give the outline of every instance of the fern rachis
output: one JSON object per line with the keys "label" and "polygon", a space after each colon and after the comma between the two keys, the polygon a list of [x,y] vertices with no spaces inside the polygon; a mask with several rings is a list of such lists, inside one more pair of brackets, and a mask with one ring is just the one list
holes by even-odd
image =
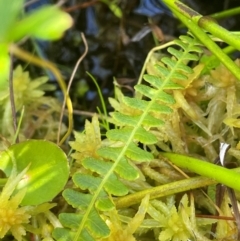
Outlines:
{"label": "fern rachis", "polygon": [[[112,196],[125,196],[128,192],[118,177],[134,181],[138,176],[138,171],[128,162],[149,162],[155,157],[149,152],[138,147],[138,142],[147,145],[156,143],[157,139],[152,132],[147,131],[165,124],[161,117],[170,114],[172,111],[171,105],[176,103],[170,91],[177,89],[183,89],[184,84],[182,85],[176,82],[176,79],[183,81],[188,79],[187,75],[192,74],[193,70],[185,64],[190,60],[195,61],[199,58],[191,52],[201,53],[201,49],[198,42],[190,37],[185,36],[174,42],[183,50],[176,50],[170,46],[169,51],[174,57],[171,58],[165,57],[161,60],[161,65],[156,65],[157,76],[153,75],[144,75],[144,80],[150,84],[150,86],[140,84],[135,87],[135,90],[148,99],[123,97],[119,110],[112,113],[112,120],[116,126],[116,129],[110,130],[105,134],[109,140],[107,145],[102,143],[101,147],[96,147],[96,153],[92,159],[91,154],[87,157],[78,161],[86,171],[86,174],[77,173],[73,175],[73,181],[78,176],[78,181],[74,181],[77,186],[82,189],[88,190],[89,194],[83,192],[81,196],[85,195],[88,201],[88,205],[78,204],[71,199],[68,189],[63,192],[64,196],[69,204],[80,210],[80,224],[72,233],[74,241],[83,240],[90,240],[107,237],[110,231],[106,229],[106,225],[102,217],[100,203],[110,209],[114,208],[113,202],[107,199]],[[105,231],[98,230],[92,226],[103,225]],[[57,231],[54,235],[57,240],[60,240]],[[96,184],[91,188],[91,181]],[[89,220],[92,215],[93,221]],[[130,173],[131,169],[131,175],[127,175],[126,173]],[[86,182],[87,178],[89,181],[88,185]],[[97,217],[94,221],[93,215]],[[67,237],[68,233],[65,228]],[[125,170],[129,169],[125,174]]]}

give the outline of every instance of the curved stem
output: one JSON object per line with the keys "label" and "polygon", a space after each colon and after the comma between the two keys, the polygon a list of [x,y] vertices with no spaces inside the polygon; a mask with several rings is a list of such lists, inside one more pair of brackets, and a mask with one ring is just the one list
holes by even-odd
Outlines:
{"label": "curved stem", "polygon": [[10,52],[12,53],[19,58],[32,63],[38,66],[45,68],[47,68],[52,71],[53,75],[54,74],[65,97],[68,110],[68,119],[69,123],[67,132],[65,134],[62,138],[58,143],[58,145],[61,145],[67,138],[71,133],[73,128],[73,112],[72,103],[67,91],[66,85],[60,73],[56,67],[50,62],[45,60],[44,61],[36,57],[21,49],[17,46],[13,44],[11,45],[10,46]]}

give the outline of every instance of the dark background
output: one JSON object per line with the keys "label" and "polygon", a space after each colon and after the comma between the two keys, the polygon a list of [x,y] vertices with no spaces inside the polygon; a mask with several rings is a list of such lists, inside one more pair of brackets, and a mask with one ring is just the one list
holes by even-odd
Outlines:
{"label": "dark background", "polygon": [[[79,67],[74,79],[73,86],[71,89],[71,97],[74,104],[74,109],[79,111],[96,112],[96,106],[101,107],[96,87],[93,82],[86,73],[86,70],[93,75],[98,83],[105,98],[114,95],[113,90],[113,78],[116,78],[119,84],[125,86],[124,91],[131,95],[132,88],[137,80],[145,59],[150,49],[156,46],[152,32],[150,32],[144,37],[132,42],[132,38],[139,32],[143,31],[151,27],[155,32],[162,33],[159,44],[172,40],[182,34],[186,34],[186,29],[180,24],[158,0],[144,0],[140,1],[134,0],[129,1],[125,0],[118,1],[123,14],[121,19],[115,16],[106,4],[96,0],[68,0],[62,7],[64,11],[68,12],[74,19],[74,25],[65,35],[61,40],[51,43],[44,43],[33,40],[40,48],[45,57],[56,64],[61,71],[67,83],[70,78],[70,76],[77,61],[84,51],[84,47],[80,35],[83,31],[87,40],[89,49],[87,55]],[[208,15],[228,9],[240,6],[240,0],[185,0],[184,3],[203,15]],[[240,27],[240,16],[234,16],[222,20],[218,20],[219,24],[229,30],[238,31]],[[89,115],[79,114],[75,114],[75,129],[81,129],[84,119]],[[27,11],[31,11],[39,7],[41,4],[52,3],[50,0],[39,0],[37,4],[29,6]],[[30,72],[37,75],[43,75],[43,71],[30,66]],[[33,44],[30,40],[25,46],[33,52]],[[61,92],[57,90],[54,94],[61,98]],[[50,73],[49,77],[52,82],[56,82]],[[234,55],[238,56],[238,52]]]}

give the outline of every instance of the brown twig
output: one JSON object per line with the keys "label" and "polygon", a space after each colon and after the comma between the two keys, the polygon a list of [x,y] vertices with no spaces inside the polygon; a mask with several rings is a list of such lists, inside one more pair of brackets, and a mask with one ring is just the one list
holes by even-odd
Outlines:
{"label": "brown twig", "polygon": [[93,1],[78,4],[71,7],[65,8],[62,9],[66,12],[70,12],[74,11],[78,9],[86,8],[95,4],[100,1],[98,0],[91,0]]}
{"label": "brown twig", "polygon": [[35,56],[34,56],[27,52],[21,49],[16,45],[12,44],[9,49],[12,54],[21,59],[32,63],[43,68],[47,68],[52,71],[56,78],[65,97],[65,102],[67,106],[68,110],[68,116],[69,122],[68,129],[66,133],[63,137],[58,145],[61,145],[67,138],[71,133],[72,131],[73,126],[72,111],[72,103],[67,93],[67,88],[65,83],[59,71],[55,66],[55,65],[50,62],[46,60],[42,60]]}
{"label": "brown twig", "polygon": [[[73,79],[76,73],[77,69],[79,66],[81,62],[85,57],[88,51],[88,47],[86,39],[83,33],[81,33],[81,36],[85,47],[85,51],[84,52],[78,60],[75,66],[71,76],[67,87],[66,96],[69,96],[69,93],[71,85],[73,81]],[[61,127],[63,116],[66,103],[66,99],[65,97],[62,106],[60,117],[58,132],[58,135],[57,140],[59,144],[61,129]],[[60,144],[62,144],[61,142]]]}

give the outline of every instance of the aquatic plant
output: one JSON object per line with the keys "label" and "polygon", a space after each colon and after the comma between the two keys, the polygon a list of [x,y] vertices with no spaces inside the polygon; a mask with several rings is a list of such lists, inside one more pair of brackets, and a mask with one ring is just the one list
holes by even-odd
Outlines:
{"label": "aquatic plant", "polygon": [[[72,149],[68,159],[60,147],[53,143],[42,140],[29,140],[7,146],[0,154],[0,169],[3,171],[0,214],[0,237],[5,238],[9,233],[17,240],[25,239],[66,241],[91,240],[107,241],[114,240],[158,240],[162,241],[179,240],[195,240],[206,241],[212,238],[216,240],[237,240],[239,230],[229,205],[230,201],[226,192],[218,208],[215,202],[216,184],[220,183],[239,191],[239,169],[231,170],[215,165],[214,161],[219,155],[219,143],[228,142],[232,147],[225,158],[227,162],[240,161],[238,120],[239,112],[239,60],[233,61],[215,42],[215,37],[219,37],[219,26],[209,21],[211,35],[204,32],[205,18],[177,1],[164,0],[167,6],[189,27],[190,33],[164,45],[155,47],[148,55],[138,82],[135,86],[135,96],[124,96],[119,86],[115,85],[115,98],[108,99],[113,109],[108,117],[105,109],[103,116],[94,115],[91,121],[86,121],[83,133],[74,132],[74,139],[68,143]],[[15,69],[13,76],[14,93],[17,112],[25,105],[27,112],[19,126],[18,131],[22,137],[30,122],[41,120],[42,109],[47,110],[49,119],[34,127],[34,133],[29,137],[50,139],[59,132],[55,128],[50,135],[46,134],[55,120],[55,114],[59,115],[60,110],[56,101],[44,96],[45,91],[53,89],[43,77],[30,81],[28,74],[20,66]],[[9,107],[12,103],[5,85],[1,99],[1,108],[7,112],[0,116],[3,139],[10,140],[15,133],[6,129],[5,117],[11,117]],[[236,48],[237,34],[223,40]],[[30,55],[15,48],[9,47],[19,57],[21,52],[24,60]],[[168,55],[158,59],[156,51],[167,49]],[[106,133],[101,127],[101,117],[108,122]],[[68,107],[71,113],[71,101],[64,86],[65,100],[70,100]],[[58,144],[62,144],[71,132],[71,122],[67,133]],[[52,66],[36,59],[32,61],[46,67]],[[212,56],[204,54],[207,47]],[[55,212],[49,210],[56,205]],[[57,204],[48,203],[53,199]]]}

